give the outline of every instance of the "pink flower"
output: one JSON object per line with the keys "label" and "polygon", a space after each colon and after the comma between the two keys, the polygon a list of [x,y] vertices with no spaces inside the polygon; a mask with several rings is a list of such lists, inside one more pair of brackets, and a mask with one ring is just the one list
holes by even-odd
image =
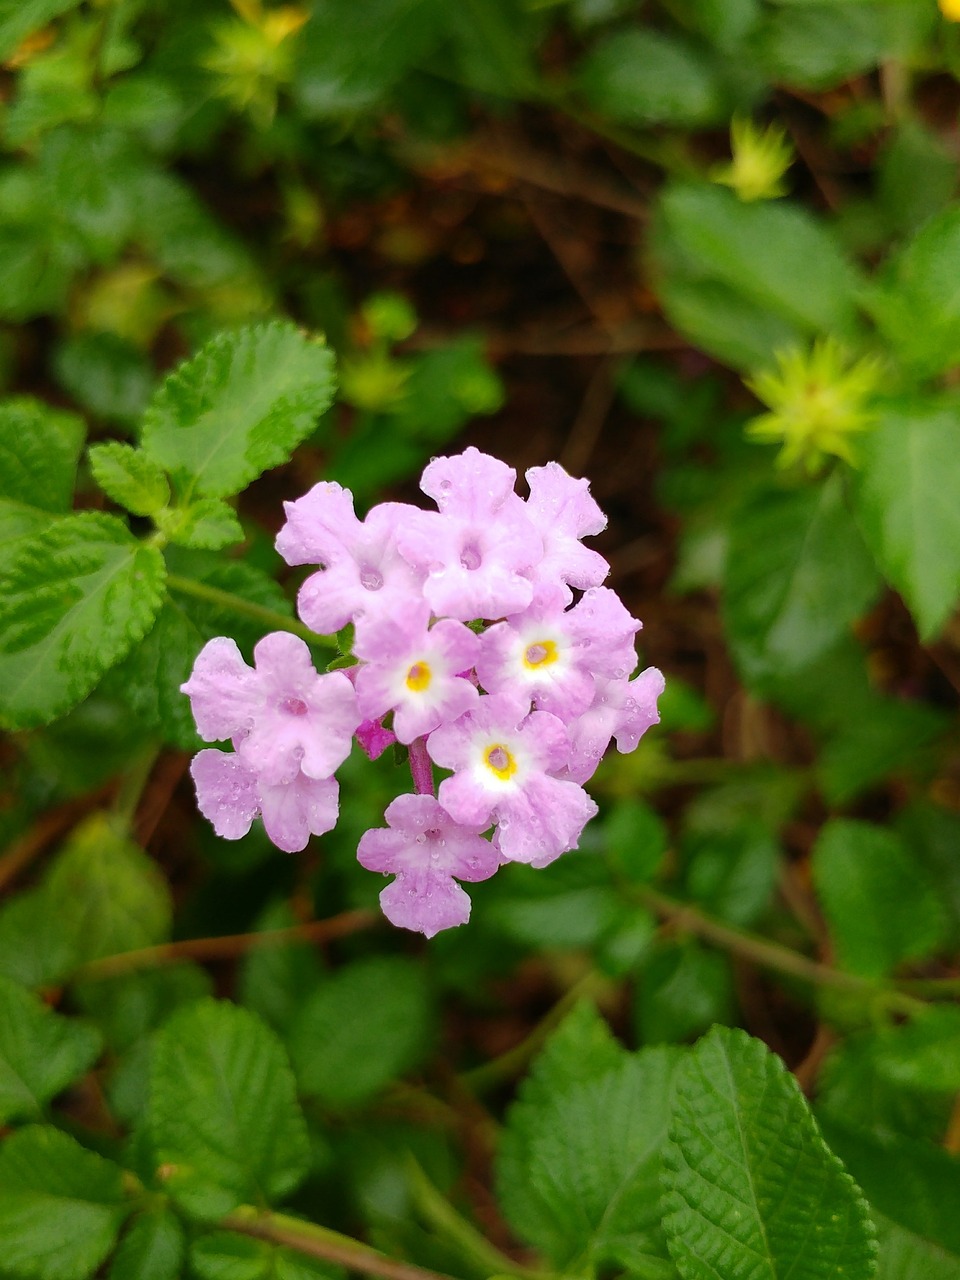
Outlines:
{"label": "pink flower", "polygon": [[427,630],[428,610],[408,610],[391,621],[377,620],[356,637],[354,652],[363,661],[355,676],[360,712],[366,718],[378,717],[394,709],[393,727],[398,740],[405,745],[456,718],[475,705],[480,695],[470,679],[460,674],[473,669],[480,648],[477,636],[460,622],[443,619]]}
{"label": "pink flower", "polygon": [[587,480],[570,477],[558,463],[551,462],[544,466],[529,469],[525,474],[531,492],[526,504],[528,514],[543,541],[543,557],[535,571],[536,580],[543,582],[563,582],[582,589],[600,585],[609,571],[609,565],[599,553],[582,545],[580,538],[599,533],[607,526],[606,517],[590,494]]}
{"label": "pink flower", "polygon": [[353,734],[360,720],[354,688],[342,671],[319,675],[314,668],[306,642],[288,633],[278,631],[263,638],[254,649],[255,670],[247,666],[233,640],[221,636],[208,642],[197,657],[191,677],[180,689],[190,696],[198,731],[206,741],[232,738],[242,765],[257,774],[263,785],[290,783],[300,772],[313,779],[329,778],[350,753]]}
{"label": "pink flower", "polygon": [[276,538],[277,550],[289,564],[317,563],[323,567],[304,582],[298,597],[298,610],[304,622],[318,633],[334,633],[348,624],[374,617],[390,618],[412,599],[419,599],[423,574],[415,570],[398,552],[397,535],[409,519],[423,514],[406,504],[386,503],[374,507],[362,523],[355,515],[351,493],[332,482],[320,482],[298,501],[284,504],[287,519]]}
{"label": "pink flower", "polygon": [[501,861],[491,843],[480,836],[483,827],[455,823],[432,795],[401,795],[388,806],[385,815],[389,827],[366,831],[358,847],[358,860],[367,869],[397,876],[379,897],[383,911],[392,924],[434,936],[438,931],[465,923],[470,916],[471,901],[455,880],[480,881],[493,876]]}
{"label": "pink flower", "polygon": [[499,825],[497,841],[504,858],[543,866],[576,845],[584,826],[598,808],[578,784],[553,776],[566,766],[571,744],[562,721],[545,711],[528,712],[527,702],[505,694],[482,696],[476,709],[455,723],[440,727],[427,740],[427,750],[436,763],[456,772],[440,784],[438,799],[445,810],[459,823],[483,826],[495,820]]}
{"label": "pink flower", "polygon": [[528,574],[542,557],[543,543],[514,489],[515,471],[471,446],[460,456],[434,459],[424,471],[421,488],[438,502],[439,512],[419,512],[398,531],[398,545],[403,556],[425,577],[422,593],[435,614],[466,621],[482,618],[498,618],[528,607],[534,591]]}
{"label": "pink flower", "polygon": [[383,752],[397,742],[397,737],[392,731],[385,728],[380,719],[365,720],[357,727],[356,736],[358,743],[366,756],[372,761],[378,759]]}
{"label": "pink flower", "polygon": [[571,746],[567,775],[575,782],[584,783],[593,775],[612,738],[616,740],[618,752],[627,753],[634,751],[646,730],[660,721],[657,702],[665,687],[664,677],[658,669],[649,666],[632,680],[597,680],[594,704],[569,726]]}
{"label": "pink flower", "polygon": [[565,609],[566,593],[562,585],[540,586],[529,609],[487,629],[481,637],[481,652],[476,671],[482,687],[490,693],[509,692],[527,700],[569,722],[593,704],[594,676],[621,677],[630,673],[637,663],[633,640],[641,625],[626,610],[616,593],[606,587],[591,588],[573,608]]}
{"label": "pink flower", "polygon": [[334,778],[314,779],[298,772],[289,782],[275,785],[267,783],[253,770],[245,766],[238,755],[205,748],[194,757],[190,770],[196,786],[198,807],[223,839],[237,840],[248,832],[255,817],[261,814],[268,837],[275,845],[286,852],[298,852],[305,848],[311,835],[322,835],[336,826],[339,809],[339,785]]}

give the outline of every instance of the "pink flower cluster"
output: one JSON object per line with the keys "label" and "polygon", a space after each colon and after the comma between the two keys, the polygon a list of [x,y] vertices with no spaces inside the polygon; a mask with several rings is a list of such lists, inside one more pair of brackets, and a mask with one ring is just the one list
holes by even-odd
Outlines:
{"label": "pink flower cluster", "polygon": [[[606,520],[584,481],[572,478],[555,462],[528,470],[529,498],[516,495],[514,469],[472,447],[457,456],[433,459],[420,482],[437,511],[384,502],[359,521],[350,492],[324,481],[286,508],[276,547],[289,564],[320,566],[301,587],[297,608],[306,626],[323,635],[354,625],[354,666],[318,675],[304,641],[286,632],[268,635],[254,648],[254,669],[247,666],[233,640],[218,637],[205,645],[183,690],[190,697],[199,733],[205,741],[232,740],[233,753],[202,749],[191,764],[201,810],[221,837],[239,839],[259,814],[273,843],[294,852],[337,824],[339,798],[335,771],[349,754],[354,736],[372,759],[394,741],[407,746],[414,793],[399,796],[386,809],[387,827],[366,831],[357,850],[362,866],[396,877],[380,896],[384,912],[394,924],[431,935],[469,919],[470,900],[457,881],[484,881],[507,861],[543,867],[574,846],[597,807],[584,788],[612,739],[626,753],[656,720],[663,676],[652,667],[636,675],[635,636],[639,628],[614,591],[601,585],[609,565],[580,540],[603,530]],[[434,764],[449,772],[435,790]]]}

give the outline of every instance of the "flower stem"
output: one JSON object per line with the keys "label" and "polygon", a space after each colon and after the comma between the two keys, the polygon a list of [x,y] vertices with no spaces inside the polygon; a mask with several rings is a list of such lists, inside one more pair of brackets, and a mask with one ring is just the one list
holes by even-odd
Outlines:
{"label": "flower stem", "polygon": [[215,606],[249,618],[273,629],[286,631],[299,637],[313,646],[337,650],[337,637],[319,635],[299,621],[269,608],[247,600],[231,592],[175,574],[167,574],[167,584],[172,591],[189,596]]}
{"label": "flower stem", "polygon": [[830,987],[872,1000],[890,1012],[913,1016],[925,1009],[925,1001],[891,986],[831,967],[786,947],[745,931],[724,924],[706,915],[696,907],[673,899],[648,886],[634,886],[633,893],[638,902],[666,921],[760,966],[801,980],[812,985]]}
{"label": "flower stem", "polygon": [[419,795],[435,795],[432,762],[427,752],[425,737],[415,739],[409,746],[408,751],[409,764],[413,781],[415,793]]}
{"label": "flower stem", "polygon": [[251,1206],[242,1206],[220,1221],[219,1225],[223,1228],[293,1249],[308,1256],[334,1263],[363,1274],[381,1277],[385,1280],[452,1280],[448,1276],[413,1264],[396,1260],[361,1242],[331,1229],[279,1213],[258,1210]]}

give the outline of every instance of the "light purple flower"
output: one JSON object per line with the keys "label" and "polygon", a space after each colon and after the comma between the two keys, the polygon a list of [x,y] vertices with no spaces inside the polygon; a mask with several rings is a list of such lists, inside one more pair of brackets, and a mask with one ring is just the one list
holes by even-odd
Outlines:
{"label": "light purple flower", "polygon": [[397,742],[397,737],[392,731],[384,727],[380,719],[362,721],[356,731],[356,737],[359,745],[366,756],[372,761],[378,759],[383,752]]}
{"label": "light purple flower", "polygon": [[529,609],[489,628],[481,637],[481,653],[476,669],[481,686],[489,693],[514,693],[568,722],[589,707],[594,699],[594,676],[621,677],[633,671],[637,661],[633,640],[641,624],[630,615],[614,591],[604,587],[589,589],[573,608],[565,609],[566,593],[562,585],[540,586]]}
{"label": "light purple flower", "polygon": [[598,808],[578,784],[552,776],[567,766],[570,744],[564,723],[547,711],[528,712],[528,703],[508,694],[482,696],[476,709],[455,722],[437,729],[427,740],[427,749],[435,763],[456,772],[440,784],[438,796],[441,805],[458,823],[471,824],[499,823],[497,842],[504,859],[543,866],[576,845],[584,826]]}
{"label": "light purple flower", "polygon": [[397,876],[379,897],[385,916],[395,925],[424,933],[431,938],[440,930],[466,923],[470,915],[471,901],[455,880],[481,881],[495,874],[501,858],[490,842],[481,838],[482,826],[461,824],[454,822],[432,795],[401,795],[388,806],[385,815],[389,827],[367,831],[360,840],[357,859],[367,869]]}
{"label": "light purple flower", "polygon": [[198,655],[190,679],[180,688],[189,695],[200,735],[207,741],[232,738],[242,764],[257,774],[262,784],[277,785],[290,782],[302,771],[309,779],[329,778],[350,753],[353,734],[361,720],[352,683],[342,672],[316,673],[306,642],[284,631],[265,636],[254,648],[255,670],[246,665],[234,641],[223,637],[212,639]]}
{"label": "light purple flower", "polygon": [[390,618],[412,599],[419,599],[423,575],[398,553],[397,534],[410,518],[424,514],[403,503],[382,503],[372,509],[362,523],[355,515],[352,494],[333,482],[321,482],[295,502],[284,504],[287,519],[276,538],[276,548],[289,564],[317,563],[323,567],[304,582],[298,595],[298,609],[303,622],[322,635],[338,631],[348,624],[374,617]]}
{"label": "light purple flower", "polygon": [[515,476],[513,469],[471,447],[458,456],[434,459],[425,470],[420,487],[437,501],[439,512],[419,512],[398,530],[397,541],[402,555],[425,577],[422,592],[435,614],[466,621],[482,618],[498,618],[528,607],[534,592],[528,575],[542,557],[543,542],[513,488]]}
{"label": "light purple flower", "polygon": [[657,668],[648,667],[632,680],[617,680],[597,679],[594,704],[570,725],[571,749],[566,777],[583,784],[593,775],[612,738],[616,740],[617,750],[627,754],[635,749],[646,730],[660,721],[657,702],[665,687],[664,677]]}
{"label": "light purple flower", "polygon": [[408,744],[448,721],[453,721],[476,704],[480,694],[471,680],[460,674],[472,670],[477,660],[480,640],[461,622],[448,619],[439,621],[428,631],[429,612],[425,607],[421,610],[408,610],[390,622],[383,620],[372,621],[355,639],[354,654],[362,660],[355,677],[360,712],[366,718],[374,718],[394,709],[393,729],[400,743]]}
{"label": "light purple flower", "polygon": [[205,748],[194,757],[190,770],[196,786],[198,807],[223,839],[237,840],[248,832],[255,817],[261,814],[268,837],[275,845],[286,852],[298,852],[305,848],[311,835],[322,835],[336,826],[339,810],[339,785],[334,778],[312,779],[299,772],[290,782],[277,785],[267,783],[253,770],[245,766],[238,755]]}
{"label": "light purple flower", "polygon": [[572,477],[555,461],[542,466],[529,469],[525,474],[531,492],[526,504],[528,513],[543,541],[544,554],[534,573],[538,581],[567,583],[581,589],[597,586],[608,576],[609,564],[599,553],[582,545],[580,538],[599,533],[607,526],[606,517],[589,492],[589,482]]}

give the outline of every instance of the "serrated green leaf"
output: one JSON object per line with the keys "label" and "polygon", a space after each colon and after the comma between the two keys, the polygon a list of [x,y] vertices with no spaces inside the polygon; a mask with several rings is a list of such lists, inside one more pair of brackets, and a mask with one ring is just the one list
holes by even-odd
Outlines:
{"label": "serrated green leaf", "polygon": [[95,481],[108,497],[135,515],[144,516],[154,515],[167,505],[170,497],[169,485],[162,469],[142,451],[128,444],[112,441],[91,446],[88,457]]}
{"label": "serrated green leaf", "polygon": [[214,550],[243,540],[245,535],[235,511],[223,500],[215,498],[198,499],[185,507],[171,509],[158,515],[157,525],[171,543],[191,548]]}
{"label": "serrated green leaf", "polygon": [[320,341],[305,336],[291,323],[277,321],[219,335],[169,377],[153,398],[145,414],[142,441],[144,449],[166,469],[180,477],[188,493],[223,498],[238,492],[264,471],[287,460],[295,447],[313,431],[318,419],[331,403],[334,387],[333,356]]}
{"label": "serrated green leaf", "polygon": [[859,450],[862,464],[855,495],[857,514],[866,540],[879,566],[910,608],[923,639],[928,640],[944,625],[960,596],[960,451],[957,447],[957,419],[960,403],[955,397],[933,401],[908,401],[884,407],[874,430],[865,437]]}
{"label": "serrated green leaf", "polygon": [[519,1235],[542,1251],[558,1267],[602,1264],[628,1250],[634,1259],[647,1259],[650,1267],[662,1270],[666,1257],[657,1199],[661,1152],[669,1118],[673,1076],[680,1051],[658,1047],[620,1058],[619,1063],[597,1073],[596,1068],[609,1051],[601,1048],[589,1075],[562,1083],[564,1073],[554,1070],[510,1111],[498,1158],[497,1189],[503,1212]]}
{"label": "serrated green leaf", "polygon": [[241,1235],[227,1232],[214,1232],[194,1240],[190,1250],[191,1273],[199,1280],[317,1280],[342,1274],[339,1268],[316,1261],[301,1254]]}
{"label": "serrated green leaf", "polygon": [[934,950],[944,935],[947,919],[937,896],[894,833],[863,821],[835,819],[823,826],[813,851],[812,869],[814,881],[842,967],[866,977],[881,978],[904,960],[922,958]]}
{"label": "serrated green leaf", "polygon": [[749,1275],[757,1280],[816,1280],[841,1274],[849,1280],[870,1280],[876,1269],[876,1241],[865,1203],[856,1184],[824,1142],[797,1085],[778,1058],[743,1032],[717,1027],[690,1052],[676,1077],[676,1097],[663,1164],[663,1224],[672,1258],[684,1280],[702,1280],[707,1276]]}
{"label": "serrated green leaf", "polygon": [[45,893],[39,888],[21,892],[0,907],[0,973],[29,988],[39,988],[58,981],[76,966],[71,941],[62,934],[50,914]]}
{"label": "serrated green leaf", "polygon": [[724,610],[732,649],[746,681],[754,685],[805,668],[832,647],[866,609],[879,591],[880,581],[846,503],[841,474],[835,474],[819,487],[783,492],[762,492],[736,515],[732,524],[725,579]]}
{"label": "serrated green leaf", "polygon": [[38,401],[23,398],[0,403],[0,544],[25,534],[35,533],[50,523],[52,517],[68,512],[72,504],[77,464],[85,433],[84,423],[74,415],[55,410]]}
{"label": "serrated green leaf", "polygon": [[184,1231],[177,1217],[165,1208],[140,1214],[130,1223],[113,1256],[108,1274],[108,1280],[179,1280],[186,1250]]}
{"label": "serrated green leaf", "polygon": [[[167,741],[185,750],[197,750],[202,743],[197,735],[188,699],[179,688],[188,679],[197,655],[208,639],[229,633],[248,652],[264,633],[264,625],[227,608],[208,603],[190,595],[172,592],[164,603],[154,627],[126,659],[109,673],[103,685],[122,698],[146,729],[162,734]],[[249,564],[233,562],[208,554],[167,551],[172,570],[290,618],[294,609],[280,587],[267,573]]]}
{"label": "serrated green leaf", "polygon": [[399,956],[361,960],[344,967],[327,979],[304,1005],[290,1030],[289,1047],[301,1092],[333,1106],[351,1106],[367,1098],[423,1060],[432,1047],[433,1005],[425,974],[420,966]]}
{"label": "serrated green leaf", "polygon": [[690,126],[708,123],[722,116],[727,106],[722,83],[716,69],[698,49],[682,40],[648,29],[630,29],[612,34],[594,46],[579,69],[577,76],[578,87],[589,104],[604,117],[640,127],[663,123]]}
{"label": "serrated green leaf", "polygon": [[57,347],[53,359],[53,368],[59,384],[87,411],[99,418],[128,425],[139,418],[153,389],[155,376],[149,361],[134,345],[113,333],[84,332],[63,340]]}
{"label": "serrated green leaf", "polygon": [[92,690],[107,669],[123,658],[153,623],[163,598],[165,567],[160,551],[137,541],[119,519],[90,512],[66,517],[23,543],[14,543],[0,565],[0,723],[15,729],[48,723],[74,706]]}
{"label": "serrated green leaf", "polygon": [[125,1213],[120,1167],[87,1150],[66,1134],[50,1127],[28,1126],[5,1140],[0,1148],[0,1275],[15,1280],[89,1280],[111,1250]]}
{"label": "serrated green leaf", "polygon": [[37,1118],[48,1101],[88,1070],[100,1052],[101,1042],[98,1033],[90,1026],[56,1013],[14,981],[0,976],[0,1122]]}
{"label": "serrated green leaf", "polygon": [[102,126],[88,127],[66,124],[45,135],[41,144],[38,169],[45,196],[60,221],[59,233],[69,232],[76,236],[84,251],[96,262],[107,263],[114,259],[132,232],[135,213],[130,177],[137,163],[126,134]]}
{"label": "serrated green leaf", "polygon": [[62,14],[79,6],[80,0],[0,0],[0,59],[7,59],[24,38]]}
{"label": "serrated green leaf", "polygon": [[309,1150],[306,1126],[295,1095],[294,1082],[284,1048],[273,1032],[252,1013],[230,1004],[204,1000],[177,1012],[158,1033],[153,1047],[148,1124],[157,1166],[166,1166],[165,1187],[190,1214],[202,1218],[220,1217],[243,1202],[273,1202],[297,1187],[309,1167]]}
{"label": "serrated green leaf", "polygon": [[[872,1207],[898,1228],[893,1258],[881,1256],[878,1277],[891,1280],[933,1280],[949,1262],[945,1276],[960,1275],[960,1220],[955,1209],[960,1200],[960,1160],[935,1146],[894,1135],[878,1135],[854,1129],[832,1118],[823,1120],[826,1135],[864,1191]],[[894,1265],[898,1256],[929,1258],[937,1263],[938,1270],[897,1271]]]}

